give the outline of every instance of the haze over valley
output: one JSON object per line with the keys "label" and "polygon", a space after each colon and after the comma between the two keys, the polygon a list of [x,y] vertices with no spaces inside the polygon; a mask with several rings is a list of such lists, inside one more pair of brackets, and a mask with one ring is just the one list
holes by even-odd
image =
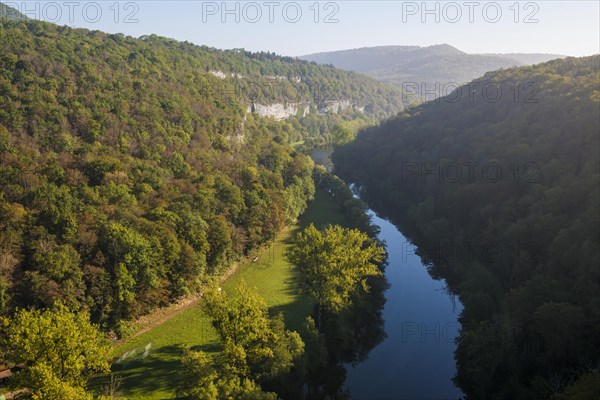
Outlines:
{"label": "haze over valley", "polygon": [[334,66],[341,69],[359,72],[378,80],[398,86],[411,94],[423,94],[416,97],[415,102],[427,99],[427,92],[438,95],[443,94],[449,94],[449,88],[454,88],[481,76],[490,71],[540,63],[565,56],[553,54],[467,54],[447,44],[441,44],[426,47],[410,46],[387,46],[355,49],[305,55],[301,59]]}

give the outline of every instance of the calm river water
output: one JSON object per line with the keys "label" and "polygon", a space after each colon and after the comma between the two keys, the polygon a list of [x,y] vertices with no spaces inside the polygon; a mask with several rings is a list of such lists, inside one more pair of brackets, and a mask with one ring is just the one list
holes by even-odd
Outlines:
{"label": "calm river water", "polygon": [[[463,393],[450,381],[455,373],[455,363],[453,353],[456,347],[454,342],[460,326],[457,319],[462,307],[458,299],[454,302],[444,290],[445,282],[433,280],[413,247],[394,225],[371,212],[374,223],[382,229],[378,237],[386,242],[390,260],[385,273],[391,287],[385,292],[386,302],[383,313],[387,338],[370,352],[367,360],[355,366],[347,366],[347,377],[345,385],[354,400],[449,399],[459,399]],[[311,153],[316,162],[323,164],[328,162],[329,149],[319,149]]]}

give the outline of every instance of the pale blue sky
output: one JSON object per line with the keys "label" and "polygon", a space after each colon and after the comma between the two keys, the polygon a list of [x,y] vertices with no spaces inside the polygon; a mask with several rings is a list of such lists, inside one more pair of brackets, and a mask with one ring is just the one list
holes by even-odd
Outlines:
{"label": "pale blue sky", "polygon": [[[600,53],[600,1],[492,1],[427,2],[424,8],[422,1],[296,1],[230,1],[223,7],[224,2],[191,0],[181,1],[148,0],[136,1],[95,1],[59,0],[57,1],[2,1],[17,8],[30,16],[66,25],[139,36],[151,33],[219,48],[243,48],[254,51],[263,50],[293,56],[316,52],[380,45],[416,45],[423,46],[446,43],[470,53],[544,52],[578,56]],[[228,14],[223,12],[225,8],[232,11]],[[326,24],[326,15],[332,15]],[[427,15],[425,9],[433,11]]]}

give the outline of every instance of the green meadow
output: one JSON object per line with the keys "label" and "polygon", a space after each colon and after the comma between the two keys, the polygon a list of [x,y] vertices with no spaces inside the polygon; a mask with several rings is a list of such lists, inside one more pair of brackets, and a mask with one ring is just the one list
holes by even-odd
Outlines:
{"label": "green meadow", "polygon": [[[161,400],[178,398],[177,388],[180,387],[182,368],[180,362],[182,351],[185,346],[215,354],[219,351],[220,347],[218,338],[211,325],[209,318],[201,312],[200,303],[185,309],[167,321],[128,341],[115,347],[114,354],[116,358],[130,351],[131,356],[113,365],[113,374],[120,383],[119,392],[130,400]],[[298,273],[286,260],[285,253],[295,232],[311,223],[318,227],[322,227],[328,224],[348,225],[342,210],[327,192],[319,190],[298,223],[282,232],[271,246],[262,250],[256,262],[246,262],[240,265],[236,273],[222,284],[222,289],[231,294],[236,286],[243,280],[265,298],[271,314],[283,313],[288,328],[298,330],[311,311],[311,301],[299,292],[297,283]],[[108,384],[109,377],[103,376],[94,380],[92,386],[98,391]]]}

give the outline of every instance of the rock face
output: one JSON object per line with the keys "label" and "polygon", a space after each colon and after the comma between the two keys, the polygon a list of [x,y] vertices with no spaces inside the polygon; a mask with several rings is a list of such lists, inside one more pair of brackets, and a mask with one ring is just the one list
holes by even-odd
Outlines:
{"label": "rock face", "polygon": [[[253,113],[265,117],[272,117],[277,121],[283,120],[295,116],[302,118],[307,116],[310,112],[311,108],[320,115],[335,114],[343,112],[347,110],[353,110],[359,112],[365,112],[365,107],[354,103],[348,99],[332,100],[326,100],[318,103],[313,100],[307,100],[293,99],[297,101],[288,101],[266,104],[257,103],[252,101],[247,108],[247,113]],[[261,78],[274,84],[281,82],[301,83],[304,80],[299,76],[269,75],[262,75]],[[234,78],[243,79],[245,78],[242,74],[225,72],[220,70],[210,70],[209,73],[220,79],[227,79]]]}
{"label": "rock face", "polygon": [[287,76],[275,75],[264,75],[263,77],[269,80],[279,80],[277,81],[287,80],[291,82],[301,83],[301,77],[297,76],[293,76],[289,78]]}
{"label": "rock face", "polygon": [[[310,112],[311,105],[306,103],[282,103],[264,104],[254,103],[246,109],[248,113],[252,112],[264,117],[272,117],[277,121],[286,119],[292,116],[304,117],[308,115]],[[317,111],[319,115],[334,114],[340,113],[346,110],[352,109],[358,112],[365,112],[365,107],[356,105],[348,100],[330,100],[324,102],[317,107]]]}
{"label": "rock face", "polygon": [[239,128],[234,134],[235,135],[230,135],[226,136],[226,139],[232,143],[242,144],[245,143],[245,137],[246,139],[245,130],[245,124],[248,116],[244,116]]}
{"label": "rock face", "polygon": [[[348,100],[329,100],[320,105],[318,109],[319,114],[322,115],[329,113],[337,114],[338,112],[342,112],[347,109],[351,108],[354,105]],[[364,107],[354,107],[358,110],[362,108],[364,111]]]}
{"label": "rock face", "polygon": [[253,103],[247,110],[249,112],[253,112],[261,116],[268,117],[272,117],[277,121],[289,118],[289,117],[297,115],[301,117],[308,115],[310,108],[309,104],[299,103],[276,103],[268,105],[265,105],[257,103]]}
{"label": "rock face", "polygon": [[237,78],[243,78],[243,75],[234,73],[227,74],[221,71],[210,70],[209,73],[221,79],[232,78],[236,77]]}

